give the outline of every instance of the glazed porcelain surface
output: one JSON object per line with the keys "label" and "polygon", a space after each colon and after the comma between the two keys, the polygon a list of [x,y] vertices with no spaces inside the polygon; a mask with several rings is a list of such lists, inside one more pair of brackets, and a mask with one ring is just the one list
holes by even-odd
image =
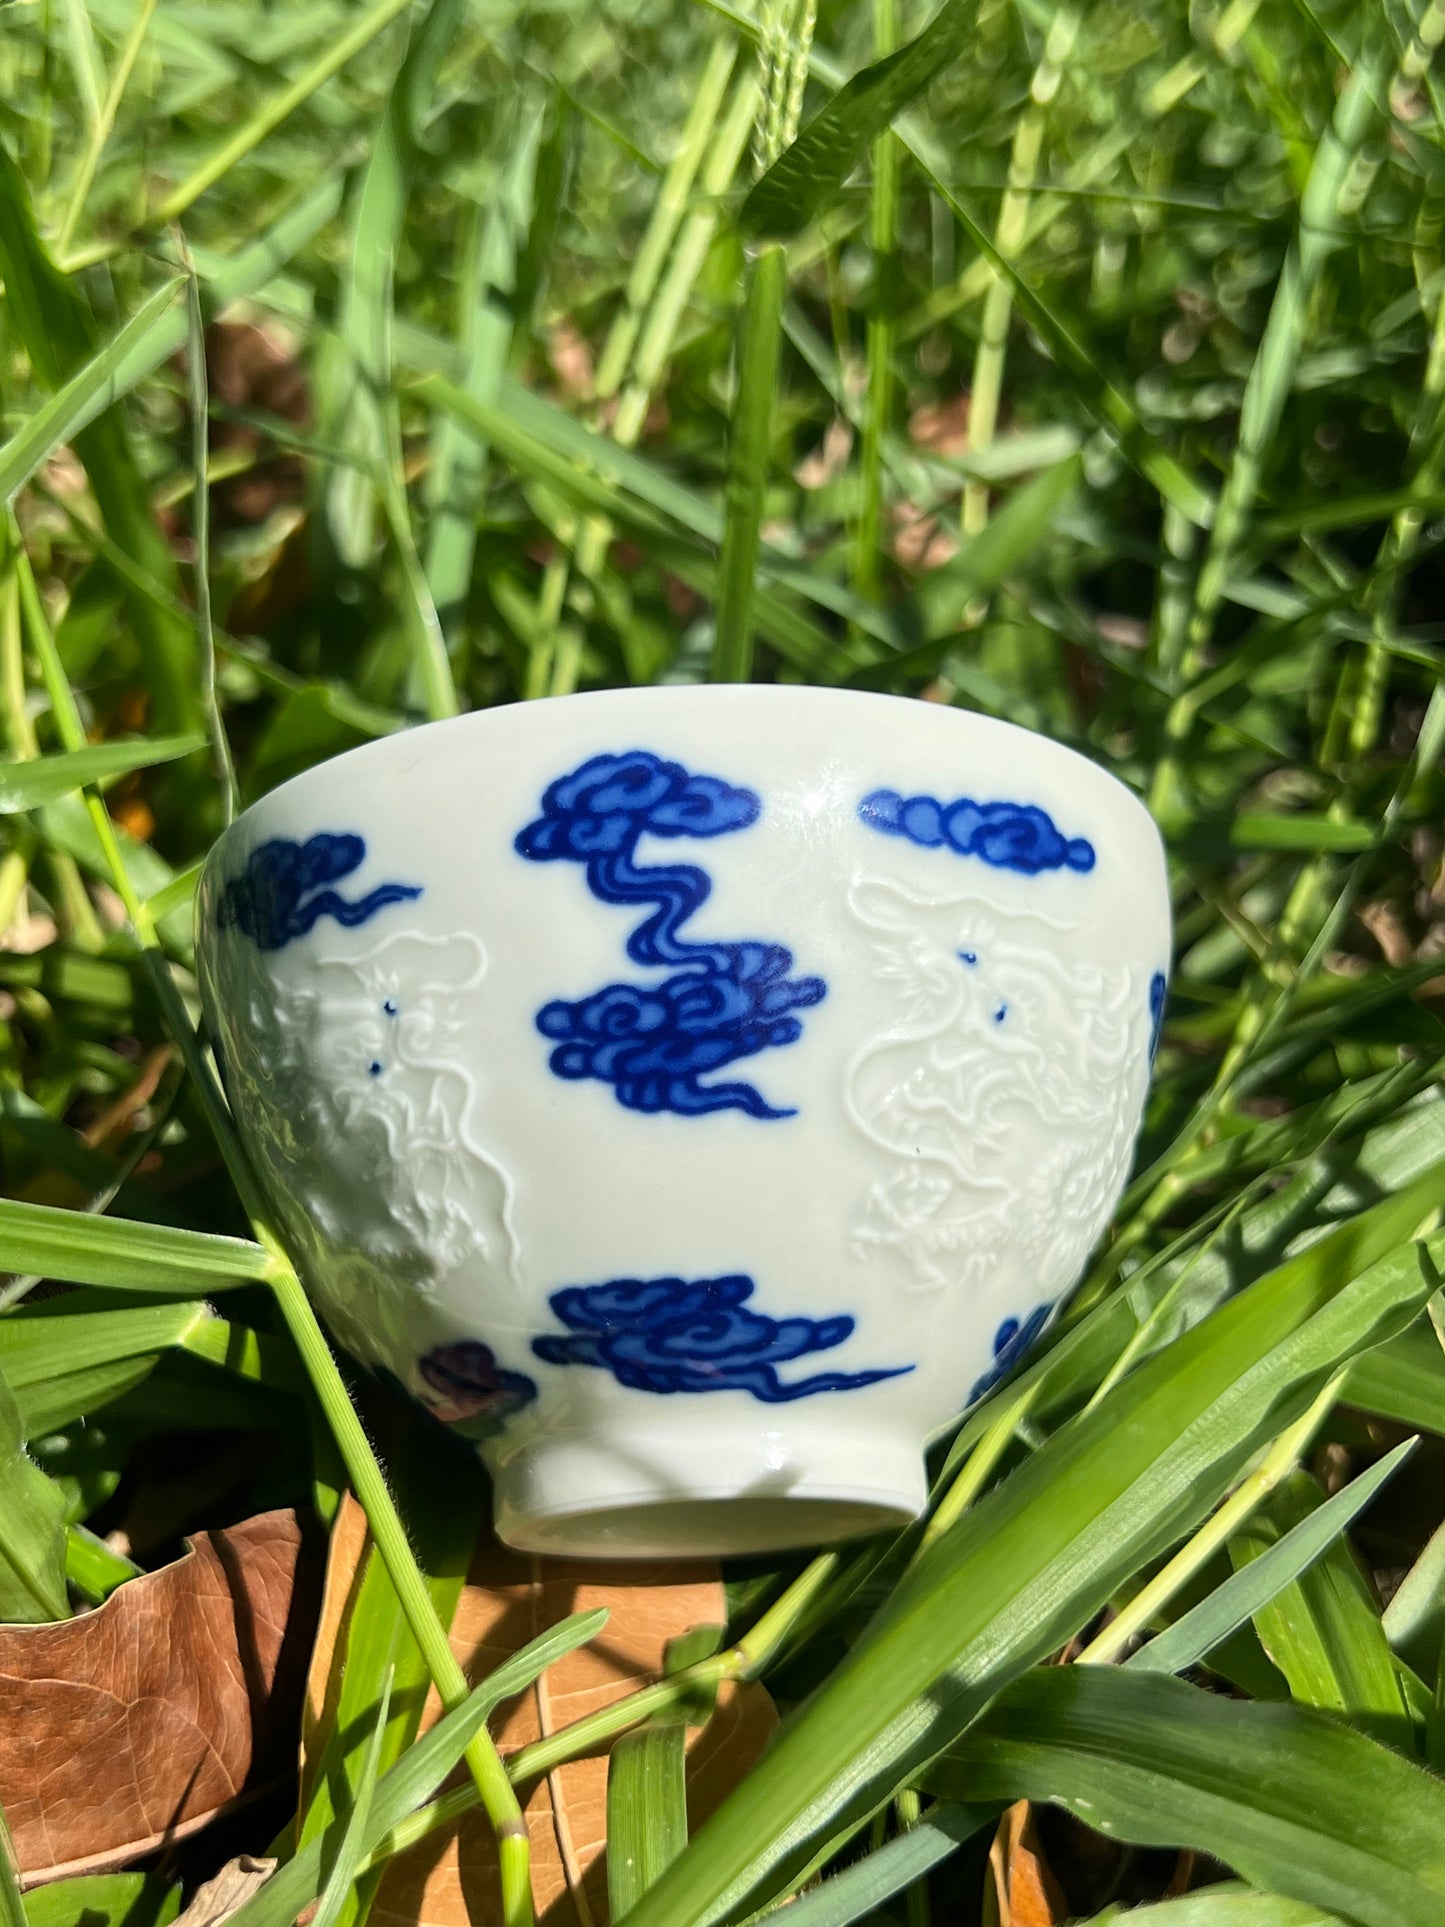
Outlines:
{"label": "glazed porcelain surface", "polygon": [[605,692],[478,713],[376,742],[294,779],[245,812],[212,851],[198,899],[204,1005],[236,1115],[321,1310],[341,1342],[478,1444],[495,1475],[498,1530],[524,1549],[617,1556],[753,1551],[834,1539],[906,1520],[924,1503],[923,1442],[1014,1363],[1079,1274],[1127,1179],[1163,1001],[1170,938],[1165,864],[1155,825],[1128,791],[1085,759],[1017,728],[926,702],[819,689],[715,687]]}

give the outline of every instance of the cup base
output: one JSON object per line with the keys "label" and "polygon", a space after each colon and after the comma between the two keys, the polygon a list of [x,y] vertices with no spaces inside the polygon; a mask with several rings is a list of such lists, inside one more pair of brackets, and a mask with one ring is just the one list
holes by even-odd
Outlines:
{"label": "cup base", "polygon": [[[901,1529],[920,1514],[927,1496],[921,1451],[915,1442],[870,1434],[748,1437],[670,1433],[665,1439],[580,1437],[542,1440],[510,1457],[495,1471],[495,1517],[498,1536],[515,1549],[549,1556],[609,1559],[680,1559],[770,1553]],[[737,1466],[736,1476],[718,1478],[718,1466]]]}

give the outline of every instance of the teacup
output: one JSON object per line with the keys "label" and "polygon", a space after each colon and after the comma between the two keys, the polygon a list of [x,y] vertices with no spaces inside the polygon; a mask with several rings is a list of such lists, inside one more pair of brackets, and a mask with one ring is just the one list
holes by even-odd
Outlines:
{"label": "teacup", "polygon": [[924,1442],[1014,1365],[1080,1272],[1126,1182],[1163,1001],[1170,932],[1165,862],[1155,824],[1127,789],[1084,758],[1019,728],[927,702],[813,688],[722,686],[604,692],[474,713],[371,743],[289,781],[240,816],[211,852],[199,891],[199,957],[205,1010],[240,1128],[320,1309],[340,1342],[478,1444],[494,1476],[497,1530],[511,1545],[547,1553],[626,1557],[746,1553],[833,1540],[906,1523],[925,1503]]}

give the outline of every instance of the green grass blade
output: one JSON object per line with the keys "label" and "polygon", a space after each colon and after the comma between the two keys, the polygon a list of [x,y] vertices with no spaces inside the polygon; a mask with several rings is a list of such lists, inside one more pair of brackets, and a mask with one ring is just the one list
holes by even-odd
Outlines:
{"label": "green grass blade", "polygon": [[[1064,66],[1077,36],[1079,19],[1070,8],[1060,8],[1049,25],[1042,56],[1031,80],[1029,98],[1016,124],[1009,161],[1008,183],[1001,199],[993,243],[1000,257],[1017,260],[1025,242],[1031,202],[1043,143],[1047,108],[1058,92]],[[974,460],[991,449],[997,429],[1013,300],[1011,284],[995,272],[990,276],[969,392],[966,453]],[[961,506],[961,528],[965,537],[979,534],[988,519],[988,485],[973,479],[965,484]]]}
{"label": "green grass blade", "polygon": [[204,863],[196,861],[178,875],[146,894],[144,899],[151,916],[158,924],[178,912],[190,912]]}
{"label": "green grass blade", "polygon": [[688,1836],[686,1790],[686,1728],[681,1720],[659,1721],[616,1742],[609,1757],[607,1784],[607,1866],[609,1905],[613,1920],[620,1921],[686,1846]]}
{"label": "green grass blade", "polygon": [[328,491],[328,522],[340,556],[351,567],[360,568],[369,560],[373,544],[377,480],[393,454],[386,413],[392,380],[391,339],[394,271],[416,159],[414,133],[419,105],[416,95],[418,80],[428,74],[453,33],[459,0],[431,0],[405,53],[374,132],[371,154],[361,178],[352,218],[348,268],[337,325],[342,358],[336,377],[340,392],[330,402],[335,414],[331,433],[352,459],[334,471]]}
{"label": "green grass blade", "polygon": [[[553,1662],[597,1635],[607,1621],[605,1609],[571,1616],[522,1648],[473,1689],[468,1698],[427,1732],[378,1781],[362,1834],[368,1855],[384,1849],[389,1835],[432,1795],[461,1758],[471,1739],[498,1703],[525,1689]],[[317,1898],[330,1855],[336,1851],[343,1828],[336,1822],[326,1834],[302,1847],[231,1919],[235,1927],[290,1927],[296,1915]]]}
{"label": "green grass blade", "polygon": [[[483,428],[496,452],[525,474],[540,477],[582,507],[643,532],[671,571],[704,595],[716,593],[716,567],[697,548],[680,544],[661,516],[642,503],[663,500],[692,526],[721,540],[724,525],[715,510],[634,455],[541,404],[535,409],[521,407],[521,392],[503,384],[504,409],[490,407],[433,375],[418,384],[418,391],[444,409]],[[754,584],[753,613],[759,631],[795,665],[820,682],[834,681],[869,659],[859,647],[834,639],[769,587]],[[889,618],[809,570],[794,567],[764,550],[758,575],[847,615],[891,641],[898,632]],[[638,489],[636,497],[604,478],[613,472]],[[576,459],[578,442],[588,451],[586,460]]]}
{"label": "green grass blade", "polygon": [[99,1217],[52,1207],[0,1199],[0,1267],[16,1272],[117,1289],[194,1295],[270,1279],[273,1269],[272,1259],[260,1245],[229,1237],[159,1225]]}
{"label": "green grass blade", "polygon": [[624,304],[613,321],[597,365],[595,391],[600,399],[614,395],[622,384],[647,311],[656,293],[672,243],[686,214],[693,186],[715,128],[737,55],[731,38],[721,37],[713,41],[695,88],[688,116],[651,211],[648,224],[632,264],[624,292]]}
{"label": "green grass blade", "polygon": [[930,638],[940,638],[959,628],[970,601],[1000,584],[1035,555],[1078,488],[1082,477],[1082,457],[1073,455],[1037,476],[1014,493],[992,521],[962,547],[958,555],[925,578],[913,598],[923,632]]}
{"label": "green grass blade", "polygon": [[[40,380],[53,391],[91,360],[96,350],[93,319],[73,284],[56,269],[38,238],[24,180],[7,150],[0,146],[0,275],[4,281],[7,312]],[[76,432],[74,446],[86,469],[107,533],[120,551],[171,596],[177,596],[179,584],[175,559],[157,524],[118,409],[113,405]],[[130,619],[143,653],[155,727],[165,734],[187,732],[202,724],[194,638],[181,612],[162,609],[126,584]],[[121,384],[127,357],[122,357],[115,378]]]}
{"label": "green grass blade", "polygon": [[[219,255],[197,244],[192,250],[196,269],[206,287],[210,305],[219,310],[266,289],[285,267],[334,217],[341,203],[344,186],[339,174],[319,182],[302,193],[262,236],[231,254]],[[178,317],[180,329],[174,340],[177,347],[184,338],[184,320]]]}
{"label": "green grass blade", "polygon": [[[1430,1092],[1409,1110],[1357,1138],[1327,1143],[1280,1190],[1222,1219],[1201,1237],[1187,1239],[1136,1274],[1128,1289],[1066,1316],[1073,1321],[1048,1353],[1010,1383],[1009,1397],[1027,1392],[1036,1416],[1064,1410],[1122,1376],[1280,1262],[1289,1250],[1347,1214],[1360,1197],[1393,1193],[1387,1207],[1354,1222],[1350,1232],[1357,1264],[1372,1264],[1423,1219],[1445,1178],[1445,1104]],[[967,1416],[941,1474],[946,1480],[997,1417],[994,1399]],[[1415,1335],[1411,1330],[1355,1362],[1346,1383],[1348,1397],[1358,1399],[1356,1377]]]}
{"label": "green grass blade", "polygon": [[182,1887],[153,1874],[122,1873],[73,1877],[33,1888],[24,1900],[28,1927],[168,1927],[180,1910]]}
{"label": "green grass blade", "polygon": [[1274,1271],[1157,1355],[1058,1432],[922,1555],[830,1681],[787,1726],[770,1752],[634,1912],[633,1927],[691,1927],[762,1891],[762,1883],[805,1860],[822,1832],[881,1803],[1021,1669],[1063,1645],[1111,1595],[1122,1576],[1190,1531],[1231,1484],[1250,1453],[1300,1415],[1347,1358],[1397,1331],[1431,1293],[1432,1244],[1406,1245],[1361,1274],[1354,1252],[1379,1222],[1397,1221],[1393,1199]]}
{"label": "green grass blade", "polygon": [[[155,291],[108,344],[70,376],[0,451],[0,499],[9,500],[58,446],[77,435],[95,416],[126,395],[184,345],[187,337],[187,317],[174,298],[184,279],[177,276]],[[254,293],[334,215],[341,194],[338,181],[327,181],[309,194],[264,237],[233,256],[211,259],[206,280],[211,299],[220,308]]]}
{"label": "green grass blade", "polygon": [[1428,1323],[1421,1322],[1381,1349],[1379,1355],[1362,1359],[1352,1368],[1347,1385],[1347,1398],[1361,1409],[1441,1436],[1445,1434],[1445,1361],[1438,1340]]}
{"label": "green grass blade", "polygon": [[1396,1655],[1426,1680],[1437,1676],[1445,1631],[1445,1525],[1435,1531],[1385,1609],[1383,1623],[1386,1636]]}
{"label": "green grass blade", "polygon": [[1231,1882],[1170,1901],[1137,1907],[1110,1907],[1079,1927],[1348,1927],[1337,1914],[1324,1912],[1313,1905],[1250,1890]]}
{"label": "green grass blade", "polygon": [[[862,496],[856,531],[854,579],[858,592],[877,601],[882,592],[883,478],[882,448],[893,415],[896,287],[900,268],[896,257],[899,210],[899,148],[895,137],[885,129],[874,142],[869,234],[873,260],[872,307],[866,322],[865,353],[867,387],[859,456]],[[885,59],[895,52],[898,27],[896,0],[873,0],[874,52]]]}
{"label": "green grass blade", "polygon": [[43,1301],[0,1320],[0,1365],[12,1386],[31,1383],[52,1372],[83,1369],[89,1365],[183,1343],[197,1325],[217,1319],[204,1300],[163,1303],[115,1311],[84,1303],[89,1294],[79,1293]]}
{"label": "green grass blade", "polygon": [[[37,812],[40,830],[46,844],[73,857],[83,870],[103,881],[109,880],[108,862],[82,798],[64,797]],[[114,826],[116,841],[136,892],[143,899],[167,887],[174,881],[170,868],[149,844]],[[162,934],[168,954],[188,959],[193,945],[189,904],[172,911]]]}
{"label": "green grass blade", "polygon": [[[145,1383],[159,1363],[159,1353],[141,1354],[78,1371],[57,1374],[37,1383],[17,1384],[14,1388],[22,1431],[27,1439],[39,1439],[62,1427],[85,1421]],[[71,1544],[67,1541],[66,1574],[72,1572]]]}
{"label": "green grass blade", "polygon": [[790,1927],[847,1927],[850,1922],[872,1918],[884,1903],[922,1879],[997,1819],[998,1805],[964,1805],[941,1802],[925,1814],[912,1828],[791,1901],[785,1913]]}
{"label": "green grass blade", "polygon": [[782,239],[797,233],[821,212],[874,142],[922,91],[963,52],[975,27],[977,0],[946,0],[925,29],[903,48],[855,74],[777,159],[751,190],[738,217],[746,233]]}
{"label": "green grass blade", "polygon": [[[439,408],[476,427],[509,460],[546,480],[585,507],[600,506],[627,522],[637,522],[637,507],[626,500],[629,495],[708,543],[721,546],[726,523],[716,507],[661,466],[572,419],[552,403],[505,377],[499,385],[496,405],[486,404],[437,374],[429,374],[417,383],[415,392]],[[905,624],[816,570],[797,564],[764,543],[760,546],[759,576],[793,590],[852,623],[878,641],[897,647],[909,632]],[[837,669],[845,668],[848,655],[858,661],[858,649],[839,644]],[[828,680],[829,652],[825,649],[815,666],[818,680]]]}
{"label": "green grass blade", "polygon": [[173,311],[182,277],[174,277],[156,290],[104,348],[84,363],[35,413],[0,450],[0,499],[9,504],[22,486],[55,451],[121,397],[134,382],[117,380],[120,369],[138,379],[142,361],[135,351],[150,338],[156,322]]}
{"label": "green grass blade", "polygon": [[[1300,203],[1298,233],[1280,279],[1245,388],[1236,443],[1199,572],[1178,661],[1164,661],[1163,668],[1188,683],[1202,668],[1228,575],[1248,530],[1249,520],[1263,480],[1263,462],[1293,386],[1311,301],[1327,260],[1341,242],[1339,204],[1359,151],[1376,117],[1388,60],[1384,34],[1371,30],[1372,43],[1348,75],[1331,122],[1315,152]],[[1179,787],[1178,747],[1192,721],[1192,712],[1182,697],[1172,706],[1165,725],[1166,740],[1151,790],[1151,807],[1165,820],[1175,821],[1188,807]]]}
{"label": "green grass blade", "polygon": [[630,378],[620,400],[617,418],[619,440],[635,441],[645,418],[648,400],[661,379],[682,323],[683,313],[701,275],[719,223],[719,203],[732,184],[758,113],[757,78],[749,71],[738,78],[719,121],[699,177],[697,203],[688,214],[639,330]]}
{"label": "green grass blade", "polygon": [[754,634],[753,602],[775,410],[783,309],[787,287],[787,257],[779,245],[762,248],[751,263],[738,349],[738,385],[730,420],[725,523],[719,564],[715,639],[710,673],[715,682],[746,682],[752,678]]}
{"label": "green grass blade", "polygon": [[139,0],[131,26],[123,45],[104,98],[93,121],[85,149],[76,173],[55,248],[56,255],[64,260],[98,164],[158,0]]}
{"label": "green grass blade", "polygon": [[20,1890],[13,1845],[3,1811],[0,1811],[0,1927],[28,1927],[25,1905]]}
{"label": "green grass blade", "polygon": [[[742,75],[724,111],[721,99],[736,56],[730,45],[719,42],[708,58],[678,151],[666,172],[625,291],[625,306],[609,332],[592,386],[598,400],[611,399],[626,376],[608,425],[611,438],[625,449],[637,445],[717,227],[719,202],[730,187],[756,117],[757,84],[753,74]],[[610,596],[604,570],[615,531],[607,517],[590,516],[572,533],[549,564],[538,600],[537,639],[525,687],[559,695],[575,690],[581,666],[582,626]],[[650,651],[640,654],[631,644],[625,619],[616,623],[630,682],[651,680]],[[677,229],[689,186],[700,166],[697,202]],[[569,601],[575,618],[554,636],[553,629]]]}
{"label": "green grass blade", "polygon": [[432,0],[404,57],[381,116],[356,201],[349,268],[338,326],[342,356],[337,372],[335,436],[350,460],[335,468],[328,493],[328,523],[339,554],[351,568],[361,569],[372,556],[377,488],[401,565],[404,616],[411,643],[413,692],[431,719],[457,714],[459,706],[442,629],[412,533],[402,459],[400,419],[392,389],[392,320],[394,272],[417,156],[415,133],[420,111],[419,89],[433,72],[453,34],[461,9],[459,0]]}
{"label": "green grass blade", "polygon": [[1112,1668],[1041,1668],[1015,1683],[933,1777],[950,1796],[1052,1799],[1118,1838],[1138,1844],[1187,1845],[1215,1856],[1260,1887],[1340,1914],[1363,1927],[1435,1927],[1445,1903],[1445,1784],[1365,1736],[1311,1709],[1227,1700],[1165,1677]]}
{"label": "green grass blade", "polygon": [[[1336,1537],[1319,1557],[1254,1613],[1254,1624],[1267,1654],[1289,1682],[1294,1701],[1345,1715],[1352,1726],[1403,1752],[1411,1751],[1411,1731],[1395,1666],[1381,1622],[1379,1606],[1355,1564],[1348,1544]],[[1316,1514],[1325,1502],[1316,1483],[1301,1471],[1280,1485],[1268,1506],[1253,1518],[1231,1539],[1231,1556],[1242,1569]]]}
{"label": "green grass blade", "polygon": [[1082,459],[1074,455],[1016,490],[1001,510],[953,558],[922,580],[912,600],[918,626],[930,640],[856,671],[846,679],[851,686],[893,688],[901,677],[931,677],[959,644],[970,603],[1018,572],[1040,549],[1081,481]]}
{"label": "green grass blade", "polygon": [[382,471],[382,499],[390,531],[400,561],[403,586],[403,613],[410,645],[410,673],[407,692],[408,703],[418,703],[430,721],[459,714],[460,704],[444,635],[425,572],[415,545],[403,475],[399,417],[393,401],[386,407],[383,429],[388,447]]}
{"label": "green grass blade", "polygon": [[0,762],[0,815],[10,815],[39,808],[85,786],[185,757],[205,745],[205,737],[181,736],[101,743],[85,750],[71,751],[20,762]]}
{"label": "green grass blade", "polygon": [[5,1377],[0,1372],[0,1622],[35,1624],[69,1617],[65,1578],[65,1501],[61,1490],[25,1453],[19,1408]]}
{"label": "green grass blade", "polygon": [[83,0],[64,0],[67,47],[87,125],[93,128],[100,118],[104,71],[88,8]]}
{"label": "green grass blade", "polygon": [[378,0],[296,77],[267,100],[196,169],[172,190],[150,217],[153,224],[162,225],[174,220],[258,145],[411,4],[413,0]]}
{"label": "green grass blade", "polygon": [[998,249],[989,235],[955,192],[935,177],[933,186],[969,239],[1011,289],[1015,304],[1038,330],[1072,380],[1077,393],[1102,425],[1118,436],[1121,449],[1138,470],[1180,514],[1195,526],[1208,527],[1216,511],[1212,495],[1146,424],[1136,404],[1117,379],[1104,368],[1066,316],[1057,307],[1047,302]]}
{"label": "green grass blade", "polygon": [[[359,1763],[387,1676],[393,1680],[390,1714],[379,1764],[384,1771],[415,1741],[429,1684],[427,1671],[383,1561],[373,1545],[367,1552],[359,1586],[333,1653],[333,1674],[340,1669],[333,1720],[307,1778],[297,1843],[302,1847],[326,1833],[336,1818],[338,1796],[358,1785]],[[434,1608],[443,1626],[451,1624],[482,1523],[487,1494],[479,1467],[470,1475],[433,1442],[414,1430],[406,1434],[389,1468]],[[375,1891],[375,1878],[364,1877],[339,1918],[347,1923],[364,1919]]]}
{"label": "green grass blade", "polygon": [[[457,343],[465,358],[460,390],[484,402],[494,402],[513,339],[512,297],[515,293],[518,257],[526,239],[544,112],[539,106],[527,114],[492,203],[473,217],[474,242],[458,283]],[[426,498],[430,514],[425,549],[425,577],[445,630],[454,624],[471,586],[477,520],[487,469],[488,441],[449,415],[441,415],[433,428]]]}
{"label": "green grass blade", "polygon": [[393,1674],[389,1668],[381,1682],[378,1708],[340,1840],[313,1918],[313,1927],[335,1927],[367,1854],[367,1827],[377,1783],[392,1694]]}
{"label": "green grass blade", "polygon": [[1414,1449],[1416,1442],[1408,1439],[1288,1530],[1125,1662],[1127,1666],[1146,1671],[1180,1673],[1204,1659],[1208,1653],[1300,1576],[1342,1535]]}
{"label": "green grass blade", "polygon": [[[102,1604],[121,1585],[140,1575],[144,1568],[112,1551],[105,1543],[83,1527],[69,1526],[66,1537],[66,1576],[69,1587],[91,1606]],[[85,1927],[97,1927],[93,1920]]]}
{"label": "green grass blade", "polygon": [[192,495],[193,580],[200,657],[201,699],[222,796],[223,826],[229,826],[237,811],[237,783],[219,698],[211,590],[210,493],[209,480],[210,408],[204,328],[199,284],[192,265],[187,261],[186,293],[188,390],[191,410],[193,488]]}

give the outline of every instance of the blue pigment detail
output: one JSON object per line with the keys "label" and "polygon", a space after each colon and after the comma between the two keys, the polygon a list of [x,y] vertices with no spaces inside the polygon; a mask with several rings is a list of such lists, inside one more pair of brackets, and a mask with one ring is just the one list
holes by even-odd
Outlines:
{"label": "blue pigment detail", "polygon": [[798,1317],[776,1320],[743,1307],[754,1291],[754,1281],[744,1274],[688,1282],[676,1277],[644,1281],[624,1279],[587,1287],[565,1287],[550,1298],[551,1309],[570,1330],[533,1339],[535,1356],[552,1365],[587,1365],[610,1371],[622,1386],[655,1393],[745,1391],[764,1403],[782,1403],[819,1393],[854,1390],[913,1370],[912,1366],[847,1373],[826,1372],[788,1382],[779,1379],[776,1365],[838,1346],[852,1334],[856,1320],[846,1314],[820,1319]]}
{"label": "blue pigment detail", "polygon": [[1150,1053],[1151,1063],[1156,1053],[1161,1035],[1167,988],[1167,980],[1163,972],[1155,972],[1151,979],[1149,991],[1149,1006],[1151,1022]]}
{"label": "blue pigment detail", "polygon": [[639,750],[595,756],[545,790],[541,815],[516,836],[515,849],[531,861],[565,860],[583,864],[589,889],[602,902],[649,912],[626,940],[626,954],[636,964],[674,969],[654,984],[611,984],[575,1002],[555,1000],[538,1012],[537,1027],[554,1045],[548,1063],[558,1077],[605,1081],[623,1106],[646,1113],[667,1111],[690,1116],[732,1108],[761,1119],[791,1116],[792,1110],[771,1107],[754,1086],[740,1081],[703,1084],[700,1078],[740,1059],[798,1041],[802,1023],[790,1013],[819,1003],[827,989],[819,977],[789,978],[794,956],[785,946],[758,941],[703,943],[683,939],[680,928],[710,896],[711,878],[693,864],[639,867],[635,854],[641,836],[708,838],[744,829],[757,820],[761,805],[756,793]]}
{"label": "blue pigment detail", "polygon": [[326,886],[352,874],[365,859],[366,844],[358,834],[319,833],[303,843],[282,839],[265,842],[251,852],[243,872],[225,884],[216,914],[219,928],[237,928],[263,951],[273,951],[310,932],[318,920],[328,915],[348,929],[363,924],[384,907],[420,897],[421,887],[395,883],[382,884],[360,899],[348,900]]}
{"label": "blue pigment detail", "polygon": [[423,1381],[444,1400],[444,1409],[436,1414],[446,1423],[464,1425],[470,1435],[478,1435],[478,1425],[492,1431],[537,1397],[537,1384],[528,1375],[501,1367],[489,1345],[472,1339],[437,1348],[420,1360],[418,1368]]}
{"label": "blue pigment detail", "polygon": [[965,797],[946,803],[924,794],[906,798],[882,788],[864,798],[858,809],[862,822],[884,834],[901,836],[923,848],[946,847],[961,856],[974,856],[991,865],[1030,875],[1065,867],[1084,874],[1095,868],[1096,852],[1085,837],[1066,838],[1046,811],[1036,806],[1000,801],[979,803]]}
{"label": "blue pigment detail", "polygon": [[382,1005],[383,1013],[390,1018],[395,1018],[398,1013],[398,1007],[394,1001],[390,999],[385,999]]}
{"label": "blue pigment detail", "polygon": [[1051,1313],[1052,1304],[1036,1307],[1022,1323],[1015,1316],[1004,1320],[994,1337],[993,1362],[975,1383],[966,1402],[971,1406],[1004,1379],[1042,1331]]}

